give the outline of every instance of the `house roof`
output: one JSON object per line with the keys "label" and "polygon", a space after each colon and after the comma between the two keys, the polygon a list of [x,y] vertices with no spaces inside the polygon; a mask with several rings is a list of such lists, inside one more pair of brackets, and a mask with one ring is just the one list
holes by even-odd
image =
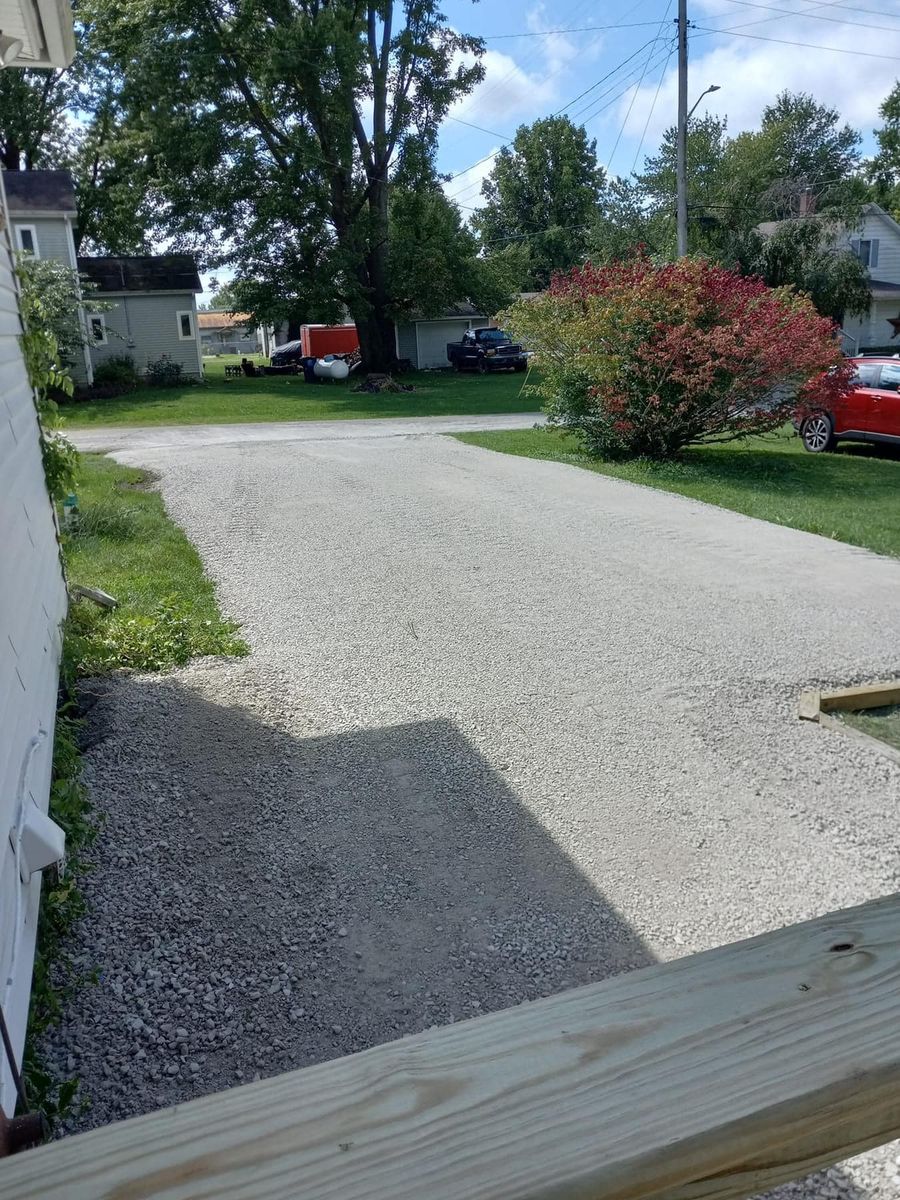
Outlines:
{"label": "house roof", "polygon": [[221,330],[237,328],[249,328],[255,324],[250,314],[242,312],[210,311],[202,311],[197,313],[199,329],[204,330]]}
{"label": "house roof", "polygon": [[3,182],[7,200],[7,206],[10,212],[50,212],[72,215],[76,214],[76,202],[73,178],[68,170],[34,170],[30,171],[3,171]]}
{"label": "house roof", "polygon": [[156,256],[101,257],[79,257],[77,261],[79,271],[95,284],[101,293],[185,291],[197,293],[203,290],[194,257],[184,254],[169,254]]}

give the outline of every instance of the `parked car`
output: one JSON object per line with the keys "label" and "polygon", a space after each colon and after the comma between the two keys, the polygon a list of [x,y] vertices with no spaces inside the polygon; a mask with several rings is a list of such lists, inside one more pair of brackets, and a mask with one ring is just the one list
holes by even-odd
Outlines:
{"label": "parked car", "polygon": [[525,370],[527,366],[527,356],[521,345],[512,342],[508,334],[497,328],[478,328],[465,331],[462,341],[447,343],[447,358],[455,370],[475,370],[481,373],[501,369]]}
{"label": "parked car", "polygon": [[299,364],[304,356],[301,340],[294,340],[278,346],[270,355],[270,362],[272,366],[282,367]]}
{"label": "parked car", "polygon": [[806,450],[814,454],[832,450],[839,441],[886,443],[900,446],[900,358],[859,357],[851,360],[856,371],[851,389],[831,408],[812,413],[800,425],[799,432]]}

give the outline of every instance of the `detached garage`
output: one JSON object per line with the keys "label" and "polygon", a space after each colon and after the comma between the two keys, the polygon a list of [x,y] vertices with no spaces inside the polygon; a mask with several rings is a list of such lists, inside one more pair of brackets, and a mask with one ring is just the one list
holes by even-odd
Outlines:
{"label": "detached garage", "polygon": [[471,304],[457,304],[440,317],[433,319],[414,319],[396,324],[396,341],[397,357],[409,359],[416,369],[440,369],[449,367],[446,352],[447,342],[460,341],[466,329],[491,325],[493,321],[479,313]]}

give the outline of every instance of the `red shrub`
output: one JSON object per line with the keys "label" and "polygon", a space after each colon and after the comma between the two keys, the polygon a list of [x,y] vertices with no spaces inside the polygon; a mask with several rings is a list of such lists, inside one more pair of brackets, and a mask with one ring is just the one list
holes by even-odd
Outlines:
{"label": "red shrub", "polygon": [[535,352],[551,419],[580,433],[590,451],[609,457],[669,457],[687,444],[731,439],[775,429],[813,400],[820,406],[849,385],[850,368],[841,357],[833,323],[817,314],[810,301],[788,289],[771,289],[761,282],[694,258],[659,266],[643,258],[599,268],[589,264],[556,278],[545,295],[513,307],[505,321]]}

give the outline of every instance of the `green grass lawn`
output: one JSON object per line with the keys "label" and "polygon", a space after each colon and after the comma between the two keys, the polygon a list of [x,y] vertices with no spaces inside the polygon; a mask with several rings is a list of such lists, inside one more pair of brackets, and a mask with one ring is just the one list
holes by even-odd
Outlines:
{"label": "green grass lawn", "polygon": [[82,455],[77,490],[80,513],[63,536],[69,582],[100,589],[117,598],[119,606],[110,613],[83,599],[71,606],[65,641],[65,667],[70,678],[123,667],[141,670],[155,670],[183,664],[196,655],[243,653],[246,647],[235,635],[235,626],[221,618],[212,581],[205,575],[198,554],[181,530],[171,521],[146,472],[126,467],[100,455]]}
{"label": "green grass lawn", "polygon": [[81,428],[94,426],[228,423],[495,413],[537,411],[540,401],[520,393],[525,375],[504,372],[485,376],[447,372],[416,372],[401,377],[400,382],[414,386],[413,393],[375,395],[351,391],[360,380],[354,375],[345,383],[306,384],[301,376],[224,379],[225,362],[240,360],[234,355],[206,359],[206,382],[198,386],[167,389],[144,389],[112,399],[66,404],[62,410],[64,427]]}
{"label": "green grass lawn", "polygon": [[461,434],[459,440],[496,451],[562,462],[625,480],[684,495],[768,521],[800,529],[890,555],[900,556],[900,460],[866,447],[844,447],[834,454],[812,455],[806,453],[792,430],[725,446],[690,449],[676,462],[655,463],[643,460],[621,463],[595,461],[579,451],[574,437],[556,431],[531,429],[522,431]]}
{"label": "green grass lawn", "polygon": [[851,712],[842,712],[837,715],[849,725],[860,731],[878,739],[895,748],[900,750],[900,706],[894,706]]}

